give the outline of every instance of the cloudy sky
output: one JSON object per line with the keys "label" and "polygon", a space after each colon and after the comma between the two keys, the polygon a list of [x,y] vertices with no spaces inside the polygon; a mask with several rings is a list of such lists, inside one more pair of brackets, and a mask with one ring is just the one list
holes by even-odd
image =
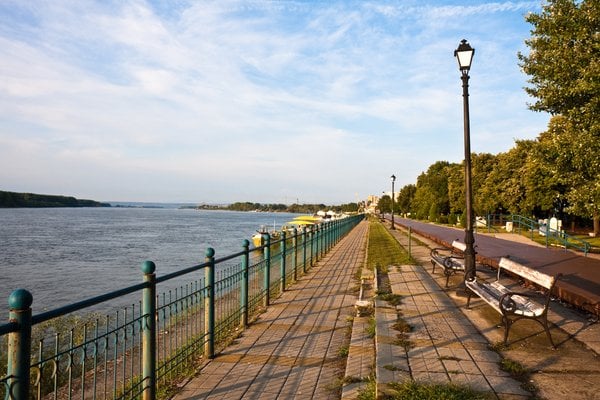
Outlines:
{"label": "cloudy sky", "polygon": [[463,37],[476,49],[470,83],[472,152],[500,153],[512,148],[515,139],[533,139],[546,128],[548,116],[527,110],[529,100],[523,90],[527,78],[518,68],[517,51],[528,52],[523,41],[529,37],[531,26],[523,18],[528,12],[540,12],[541,1],[475,1],[429,0],[365,1],[188,1],[184,0],[44,1],[0,0],[0,190],[68,195],[105,201],[221,202],[246,201],[292,203],[345,203],[390,189],[390,175],[397,175],[396,188],[415,182],[418,175],[436,161],[461,162],[463,155],[462,94],[460,75],[453,52]]}

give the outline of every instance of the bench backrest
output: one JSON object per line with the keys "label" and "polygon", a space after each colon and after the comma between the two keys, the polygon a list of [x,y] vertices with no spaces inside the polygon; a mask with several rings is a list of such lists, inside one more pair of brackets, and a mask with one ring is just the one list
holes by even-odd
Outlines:
{"label": "bench backrest", "polygon": [[466,244],[458,241],[456,240],[455,239],[452,243],[453,248],[454,248],[463,252],[466,250]]}
{"label": "bench backrest", "polygon": [[502,257],[499,263],[498,274],[498,280],[499,278],[501,269],[504,269],[513,273],[520,276],[525,279],[541,286],[547,289],[552,288],[556,278],[518,263],[507,258]]}

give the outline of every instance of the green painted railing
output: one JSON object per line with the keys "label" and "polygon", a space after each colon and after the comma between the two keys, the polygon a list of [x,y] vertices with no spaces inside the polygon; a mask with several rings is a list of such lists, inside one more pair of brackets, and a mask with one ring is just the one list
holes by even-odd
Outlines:
{"label": "green painted railing", "polygon": [[[32,295],[24,289],[17,289],[9,297],[9,323],[0,326],[0,396],[8,400],[75,398],[86,399],[153,399],[166,396],[178,381],[194,372],[203,359],[213,358],[270,303],[270,299],[276,296],[318,261],[343,237],[363,219],[363,215],[357,215],[286,234],[274,241],[267,237],[263,246],[251,249],[248,240],[244,240],[241,252],[217,259],[212,248],[207,249],[204,263],[158,277],[155,264],[149,260],[142,264],[143,279],[141,283],[32,316]],[[135,293],[139,295],[136,303],[107,315],[99,315],[89,312],[90,308]],[[158,293],[159,284],[189,275],[189,282],[177,288]]]}
{"label": "green painted railing", "polygon": [[565,252],[569,247],[583,252],[586,257],[591,248],[590,243],[586,241],[570,235],[562,231],[554,229],[547,225],[543,225],[536,221],[529,218],[514,214],[509,217],[513,225],[513,230],[519,233],[524,229],[530,232],[530,236],[531,240],[534,240],[534,231],[544,235],[545,239],[545,246],[548,247],[553,244],[556,244],[565,248]]}

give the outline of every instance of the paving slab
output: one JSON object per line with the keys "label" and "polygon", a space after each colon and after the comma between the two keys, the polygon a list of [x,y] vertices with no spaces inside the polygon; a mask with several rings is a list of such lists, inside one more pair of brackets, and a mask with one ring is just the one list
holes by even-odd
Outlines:
{"label": "paving slab", "polygon": [[[394,306],[380,300],[376,302],[377,340],[377,383],[379,393],[386,393],[386,384],[393,382],[402,382],[409,379],[426,383],[453,383],[466,385],[475,390],[492,394],[499,398],[504,398],[509,395],[513,398],[527,399],[532,394],[522,388],[520,383],[501,370],[499,364],[489,361],[499,359],[491,354],[486,354],[487,341],[461,312],[457,310],[457,306],[431,277],[421,265],[388,266],[388,276],[392,293],[403,296],[401,304]],[[392,326],[401,318],[413,329],[404,335]]]}

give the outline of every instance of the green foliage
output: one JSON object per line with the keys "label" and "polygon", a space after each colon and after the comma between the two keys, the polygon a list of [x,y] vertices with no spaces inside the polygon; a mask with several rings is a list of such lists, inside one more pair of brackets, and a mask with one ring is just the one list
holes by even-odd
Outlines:
{"label": "green foliage", "polygon": [[330,206],[323,204],[293,204],[289,205],[281,204],[267,204],[248,202],[235,202],[223,208],[232,211],[242,211],[246,212],[250,211],[273,212],[307,213],[313,214],[320,210],[332,210],[338,212],[357,212],[359,209],[359,203],[350,203],[334,206]]}
{"label": "green foliage", "polygon": [[500,362],[500,367],[502,370],[511,374],[511,376],[518,378],[522,378],[528,375],[529,373],[528,369],[521,364],[515,361],[508,359],[502,359]]}
{"label": "green foliage", "polygon": [[525,41],[531,51],[528,55],[518,54],[522,69],[529,77],[530,86],[524,89],[537,101],[529,106],[536,111],[545,111],[553,115],[548,131],[540,136],[539,143],[542,150],[538,155],[543,161],[542,168],[545,177],[561,185],[558,189],[559,195],[563,194],[570,204],[570,212],[579,216],[594,217],[594,232],[600,233],[600,112],[600,36],[598,28],[600,24],[600,10],[597,0],[549,0],[543,7],[540,13],[530,13],[526,20],[533,26],[531,39]]}
{"label": "green foliage", "polygon": [[446,161],[438,161],[429,167],[426,173],[422,173],[417,179],[416,189],[413,200],[414,210],[418,219],[424,219],[429,217],[432,212],[436,214],[447,214],[450,209],[448,191],[448,168],[451,164]]}
{"label": "green foliage", "polygon": [[367,326],[365,332],[369,338],[374,338],[376,335],[376,321],[374,317],[370,317],[372,318],[369,318]]}
{"label": "green foliage", "polygon": [[387,195],[383,195],[379,200],[378,205],[378,207],[381,213],[390,213],[391,211],[392,204],[391,203],[391,197]]}
{"label": "green foliage", "polygon": [[0,191],[0,208],[6,208],[27,207],[31,208],[48,207],[110,207],[110,204],[97,202],[98,201],[77,199],[73,197],[25,193],[18,193],[14,192]]}
{"label": "green foliage", "polygon": [[410,380],[402,383],[392,383],[388,385],[392,390],[388,398],[391,399],[416,400],[436,400],[440,399],[453,400],[482,400],[496,398],[490,394],[476,392],[467,387],[450,383],[448,384],[438,384],[420,383]]}
{"label": "green foliage", "polygon": [[341,346],[338,350],[338,356],[342,358],[347,358],[349,354],[349,346],[347,345],[343,345],[345,346]]}
{"label": "green foliage", "polygon": [[395,306],[400,305],[402,302],[402,296],[397,294],[389,293],[382,293],[384,294],[379,294],[378,297],[382,300],[387,301],[390,305]]}
{"label": "green foliage", "polygon": [[415,196],[416,190],[416,185],[412,184],[408,184],[400,189],[398,193],[397,198],[395,203],[399,212],[404,214],[411,213],[413,209],[413,201]]}
{"label": "green foliage", "polygon": [[357,397],[357,400],[375,400],[377,399],[376,390],[376,383],[375,379],[369,379],[369,380],[362,390],[360,390]]}
{"label": "green foliage", "polygon": [[598,31],[600,24],[600,11],[597,0],[548,0],[539,14],[529,13],[526,19],[533,27],[531,39],[524,41],[531,50],[529,56],[519,53],[518,57],[524,72],[529,75],[530,86],[526,88],[527,93],[536,98],[536,102],[530,105],[533,110],[549,112],[554,115],[564,115],[570,118],[585,118],[585,114],[595,114],[586,116],[599,122],[597,112],[600,106],[600,83],[597,78],[600,74],[600,65],[598,61],[600,50]]}
{"label": "green foliage", "polygon": [[375,269],[378,265],[382,272],[386,273],[385,268],[389,265],[412,264],[412,261],[408,255],[386,229],[382,224],[374,219],[371,219],[369,234],[367,265],[368,269]]}

